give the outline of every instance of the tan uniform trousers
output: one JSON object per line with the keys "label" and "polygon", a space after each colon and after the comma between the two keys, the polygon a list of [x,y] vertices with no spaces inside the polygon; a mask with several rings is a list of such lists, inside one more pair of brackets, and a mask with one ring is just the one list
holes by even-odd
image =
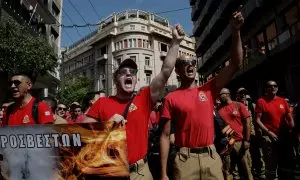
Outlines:
{"label": "tan uniform trousers", "polygon": [[266,179],[269,180],[277,180],[278,178],[278,164],[279,148],[277,143],[272,141],[269,136],[268,136],[264,134],[263,137],[262,147],[263,151],[263,155],[265,163]]}
{"label": "tan uniform trousers", "polygon": [[222,180],[224,179],[222,171],[222,162],[220,157],[216,151],[215,146],[211,145],[204,150],[203,150],[196,152],[192,151],[196,149],[184,148],[180,148],[178,153],[177,153],[173,167],[173,174],[174,180]]}
{"label": "tan uniform trousers", "polygon": [[[242,149],[242,141],[238,141],[234,143],[233,148],[231,151],[229,155],[225,155],[223,158],[224,164],[223,168],[225,179],[227,180],[236,179],[232,176],[238,177],[238,175],[243,175],[244,179],[249,180],[253,180],[253,178],[251,170],[251,158],[250,153],[248,148],[246,151]],[[239,174],[239,172],[241,173],[243,174]]]}
{"label": "tan uniform trousers", "polygon": [[146,161],[146,164],[142,158],[141,160],[139,160],[135,163],[132,165],[131,164],[130,173],[130,180],[153,180],[152,175],[149,169],[148,163]]}

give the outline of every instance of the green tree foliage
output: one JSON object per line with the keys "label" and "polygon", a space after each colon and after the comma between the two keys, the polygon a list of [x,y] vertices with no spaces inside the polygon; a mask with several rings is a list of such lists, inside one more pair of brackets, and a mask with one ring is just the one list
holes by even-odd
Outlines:
{"label": "green tree foliage", "polygon": [[68,78],[71,80],[66,81],[65,88],[58,91],[57,98],[59,102],[65,104],[65,105],[69,105],[73,102],[78,102],[82,104],[82,102],[84,98],[89,92],[93,91],[93,89],[92,80],[86,77],[79,77],[75,79]]}
{"label": "green tree foliage", "polygon": [[45,38],[45,36],[36,34],[33,32],[31,32],[29,27],[25,25],[21,25],[16,22],[10,18],[0,20],[0,72],[10,73],[21,72],[32,72],[38,75],[45,75],[49,71],[54,71],[55,67],[57,67],[57,57]]}

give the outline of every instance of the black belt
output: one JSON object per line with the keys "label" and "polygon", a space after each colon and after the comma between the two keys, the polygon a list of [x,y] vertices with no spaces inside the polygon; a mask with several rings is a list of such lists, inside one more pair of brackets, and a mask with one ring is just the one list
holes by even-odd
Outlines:
{"label": "black belt", "polygon": [[[200,148],[186,148],[188,149],[190,153],[201,154],[205,153],[209,153],[210,150],[209,147],[202,147]],[[178,148],[177,146],[176,149],[179,153],[180,149],[179,146]]]}
{"label": "black belt", "polygon": [[[137,163],[132,163],[134,164],[129,165],[129,171],[132,172],[139,170],[138,169],[139,164],[136,162]],[[144,164],[147,163],[147,157],[145,157],[142,159]]]}

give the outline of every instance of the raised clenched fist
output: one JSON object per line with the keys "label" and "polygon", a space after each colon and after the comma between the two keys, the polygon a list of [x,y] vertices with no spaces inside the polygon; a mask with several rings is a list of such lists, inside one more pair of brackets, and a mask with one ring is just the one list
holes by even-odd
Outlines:
{"label": "raised clenched fist", "polygon": [[112,122],[113,122],[113,126],[112,129],[119,127],[120,125],[123,126],[126,124],[127,120],[125,120],[123,116],[119,114],[115,114],[108,120]]}
{"label": "raised clenched fist", "polygon": [[175,25],[175,26],[172,31],[173,40],[176,42],[180,43],[183,39],[185,35],[185,33],[181,25]]}
{"label": "raised clenched fist", "polygon": [[236,11],[232,14],[231,23],[232,28],[236,30],[239,30],[242,25],[244,22],[244,18],[241,12],[243,6],[241,5],[240,5],[237,11]]}

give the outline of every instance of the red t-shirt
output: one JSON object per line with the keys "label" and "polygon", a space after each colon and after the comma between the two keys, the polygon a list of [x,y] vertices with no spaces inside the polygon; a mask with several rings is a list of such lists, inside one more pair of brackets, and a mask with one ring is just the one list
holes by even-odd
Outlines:
{"label": "red t-shirt", "polygon": [[[15,107],[9,115],[8,126],[18,126],[31,125],[35,124],[35,121],[33,118],[32,113],[32,109],[35,98],[32,97],[28,104],[23,107],[22,108],[16,105]],[[54,121],[53,115],[50,108],[45,102],[41,101],[38,105],[38,118],[36,121],[38,121],[40,125],[41,124],[53,123]],[[6,114],[5,115],[4,119],[6,120],[7,119]]]}
{"label": "red t-shirt", "polygon": [[279,133],[280,126],[281,122],[285,120],[285,118],[286,114],[290,113],[290,110],[288,104],[286,100],[280,97],[276,96],[274,99],[270,100],[269,100],[265,97],[258,99],[255,111],[257,112],[255,113],[262,113],[262,117],[261,120],[262,122],[268,129],[277,134]]}
{"label": "red t-shirt", "polygon": [[[152,102],[151,96],[150,87],[148,87],[139,92],[135,97],[128,111],[126,127],[127,144],[128,152],[128,156],[129,164],[132,164],[141,159],[145,157],[147,153],[148,143],[148,123],[150,114],[153,107],[154,106]],[[127,105],[128,101],[125,102],[120,100],[113,96],[101,98],[92,106],[87,114],[87,116],[94,118],[101,121],[108,121],[114,114],[118,114],[122,115]]]}
{"label": "red t-shirt", "polygon": [[200,87],[197,86],[193,88],[187,89],[178,89],[168,94],[165,100],[163,108],[161,117],[165,118],[170,119],[175,122],[175,145],[179,147],[187,147],[191,148],[200,147],[204,147],[213,144],[214,140],[214,119],[213,115],[214,107],[214,97],[217,90],[215,85],[217,81],[213,80]]}
{"label": "red t-shirt", "polygon": [[87,115],[83,114],[78,117],[76,118],[78,119],[72,119],[72,116],[68,116],[66,119],[66,121],[70,124],[78,123],[82,123],[84,120],[86,116]]}
{"label": "red t-shirt", "polygon": [[153,128],[153,126],[158,124],[160,116],[160,112],[152,111],[150,114],[148,126],[149,128]]}
{"label": "red t-shirt", "polygon": [[219,113],[223,120],[229,124],[231,128],[235,131],[236,135],[236,140],[243,140],[243,125],[242,120],[243,122],[246,118],[250,117],[250,114],[246,107],[243,103],[237,102],[233,102],[224,106],[220,107],[219,112]]}

